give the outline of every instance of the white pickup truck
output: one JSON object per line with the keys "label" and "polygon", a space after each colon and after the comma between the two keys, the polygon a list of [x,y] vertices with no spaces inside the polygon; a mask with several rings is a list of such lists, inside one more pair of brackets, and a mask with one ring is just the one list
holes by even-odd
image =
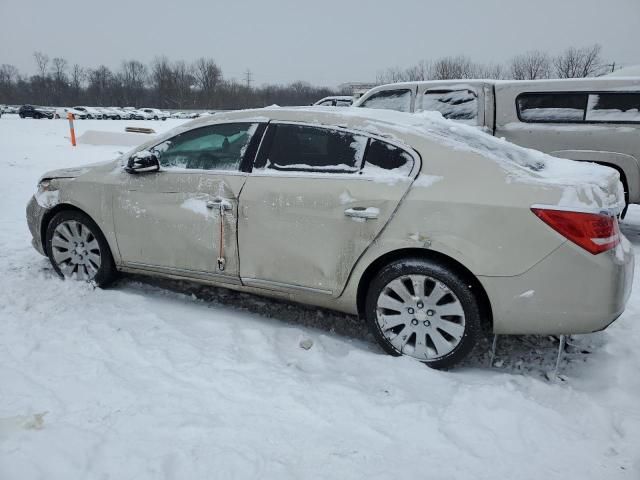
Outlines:
{"label": "white pickup truck", "polygon": [[365,93],[353,106],[388,109],[408,112],[437,111],[447,118],[479,127],[491,134],[523,146],[532,148],[559,157],[602,164],[618,170],[625,192],[627,203],[640,203],[640,77],[631,78],[601,77],[599,78],[521,81],[477,80],[456,80],[407,82],[378,86]]}

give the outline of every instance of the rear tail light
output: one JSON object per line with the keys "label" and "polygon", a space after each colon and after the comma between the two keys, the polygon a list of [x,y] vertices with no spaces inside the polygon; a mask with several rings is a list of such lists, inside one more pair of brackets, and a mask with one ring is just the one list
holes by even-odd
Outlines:
{"label": "rear tail light", "polygon": [[569,240],[595,255],[614,248],[620,241],[620,233],[616,217],[603,214],[558,210],[542,208],[532,208],[533,213],[556,231]]}

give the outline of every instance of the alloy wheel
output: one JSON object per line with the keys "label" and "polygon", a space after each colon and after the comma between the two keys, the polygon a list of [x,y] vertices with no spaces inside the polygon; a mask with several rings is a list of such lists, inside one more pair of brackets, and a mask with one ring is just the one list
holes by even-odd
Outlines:
{"label": "alloy wheel", "polygon": [[427,275],[411,274],[401,276],[389,282],[381,291],[378,297],[376,307],[376,320],[381,333],[399,353],[424,361],[436,360],[450,354],[462,341],[465,331],[465,315],[461,302],[454,292],[442,282]]}
{"label": "alloy wheel", "polygon": [[91,280],[96,276],[101,264],[101,252],[97,238],[86,225],[74,220],[68,220],[61,223],[55,228],[51,243],[53,259],[65,278],[75,278],[79,280]]}

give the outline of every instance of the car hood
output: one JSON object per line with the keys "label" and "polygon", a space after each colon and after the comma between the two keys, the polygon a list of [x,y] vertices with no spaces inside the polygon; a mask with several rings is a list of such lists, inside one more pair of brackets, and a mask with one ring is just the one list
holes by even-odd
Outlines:
{"label": "car hood", "polygon": [[113,164],[115,160],[105,161],[86,165],[79,167],[73,167],[54,170],[47,172],[41,176],[39,182],[44,180],[64,178],[76,178],[98,168],[108,165]]}

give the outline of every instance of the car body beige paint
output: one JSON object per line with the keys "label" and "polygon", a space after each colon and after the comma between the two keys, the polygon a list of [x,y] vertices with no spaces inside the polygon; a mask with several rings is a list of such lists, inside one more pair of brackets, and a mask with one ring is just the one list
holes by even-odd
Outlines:
{"label": "car body beige paint", "polygon": [[[36,249],[42,252],[43,219],[51,209],[67,204],[79,208],[93,218],[105,234],[119,270],[197,281],[358,314],[357,294],[363,274],[372,263],[387,254],[407,249],[424,253],[437,252],[464,266],[476,277],[489,295],[495,333],[579,333],[601,329],[621,314],[628,296],[633,269],[633,255],[628,248],[593,257],[546,226],[529,210],[533,204],[559,205],[564,189],[559,185],[532,183],[511,178],[508,171],[496,161],[476,152],[452,147],[422,133],[378,119],[376,112],[342,108],[334,110],[272,109],[228,113],[197,120],[137,148],[144,150],[182,131],[214,123],[246,121],[296,122],[352,131],[399,145],[414,156],[414,170],[404,178],[371,177],[364,175],[280,174],[259,172],[173,171],[131,175],[122,169],[124,158],[75,172],[75,178],[62,178],[65,172],[51,172],[43,178],[53,178],[58,192],[55,204],[40,205],[35,197],[26,210]],[[206,210],[206,202],[222,196],[232,207],[225,215],[225,243],[228,267],[221,272],[215,263],[219,252],[219,212]],[[580,287],[564,285],[569,271],[573,279],[589,279],[589,303],[595,306],[586,320]],[[377,218],[355,220],[344,213],[354,207],[375,209]],[[601,282],[609,282],[610,288],[595,288]],[[557,295],[560,284],[566,293]]]}
{"label": "car body beige paint", "polygon": [[640,203],[640,123],[635,122],[561,123],[534,123],[522,122],[517,115],[516,98],[522,93],[547,92],[616,92],[625,91],[640,92],[640,78],[597,77],[599,78],[522,81],[508,80],[454,80],[403,82],[375,87],[358,99],[354,106],[359,107],[377,92],[407,88],[412,90],[411,112],[421,111],[425,91],[429,89],[451,89],[472,88],[478,94],[478,107],[477,126],[511,142],[562,158],[600,163],[615,168],[622,174],[627,185],[630,203]]}

